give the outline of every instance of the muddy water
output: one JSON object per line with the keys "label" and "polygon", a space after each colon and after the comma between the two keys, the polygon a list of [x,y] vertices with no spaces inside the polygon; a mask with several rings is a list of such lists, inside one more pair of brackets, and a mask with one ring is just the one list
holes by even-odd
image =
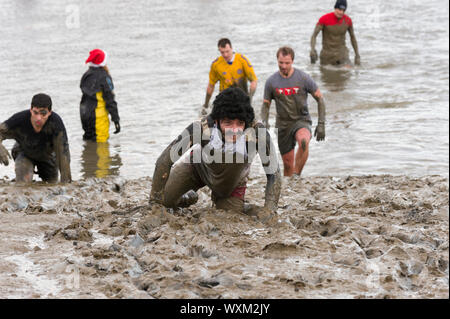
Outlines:
{"label": "muddy water", "polygon": [[[87,1],[4,1],[0,2],[1,51],[1,95],[0,121],[27,107],[33,94],[42,90],[53,96],[54,108],[65,120],[70,140],[74,183],[67,185],[14,186],[10,181],[14,174],[13,165],[0,168],[0,297],[37,298],[310,298],[448,298],[448,161],[448,2],[433,0],[425,7],[417,1],[369,2],[350,3],[349,14],[354,20],[363,66],[348,71],[309,65],[309,38],[320,15],[331,10],[331,1],[315,1],[299,6],[295,2],[245,1],[149,1],[94,3]],[[260,81],[254,102],[258,113],[262,99],[264,81],[276,70],[276,48],[287,43],[297,51],[296,66],[311,74],[324,92],[327,105],[327,138],[325,144],[312,141],[310,155],[302,180],[285,178],[277,216],[265,223],[257,217],[228,213],[211,208],[210,194],[202,188],[199,202],[189,210],[171,211],[147,205],[155,159],[167,144],[197,116],[204,97],[210,62],[217,56],[216,41],[221,36],[229,36],[237,50],[246,54],[253,64]],[[123,131],[102,145],[83,143],[78,110],[80,95],[79,84],[88,50],[100,46],[110,53],[110,67],[115,83]],[[259,163],[254,164],[246,200],[262,206],[265,182]],[[79,26],[66,22],[74,10],[79,12]],[[311,101],[313,120],[317,118],[316,105]],[[419,11],[420,23],[410,23]],[[9,149],[13,141],[4,141]]]}
{"label": "muddy water", "polygon": [[[361,1],[350,3],[348,13],[353,19],[362,59],[362,67],[347,71],[338,71],[309,65],[309,38],[319,17],[332,9],[333,1],[323,0],[298,5],[296,1],[256,1],[157,1],[109,1],[108,5],[87,1],[23,1],[2,0],[0,4],[0,26],[2,30],[0,77],[1,97],[0,120],[4,120],[12,114],[27,107],[34,92],[45,91],[53,97],[55,110],[65,119],[71,145],[73,178],[78,179],[88,176],[119,175],[128,179],[152,175],[156,158],[168,143],[197,116],[204,97],[210,63],[217,57],[216,41],[223,36],[230,37],[236,50],[247,55],[254,67],[260,83],[254,98],[258,115],[262,99],[264,82],[277,69],[275,53],[279,46],[289,44],[296,50],[296,66],[311,74],[324,93],[327,106],[327,138],[325,143],[312,142],[309,161],[304,170],[304,176],[382,174],[423,176],[430,174],[448,175],[448,122],[449,78],[448,2],[440,0],[433,0],[424,7],[421,2],[405,0],[390,2]],[[98,155],[91,151],[83,142],[78,110],[80,97],[79,81],[85,69],[84,61],[90,49],[100,47],[109,52],[109,65],[115,84],[121,118],[122,132],[110,138],[109,153],[103,152],[97,173]],[[13,165],[0,168],[0,176],[13,177]],[[317,118],[317,107],[312,99],[310,107],[315,122]],[[11,148],[12,142],[7,140],[6,145]]]}

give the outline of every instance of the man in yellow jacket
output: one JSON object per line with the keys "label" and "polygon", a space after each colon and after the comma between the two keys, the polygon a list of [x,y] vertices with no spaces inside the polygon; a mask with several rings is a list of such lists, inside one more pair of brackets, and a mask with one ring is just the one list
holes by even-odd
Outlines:
{"label": "man in yellow jacket", "polygon": [[[206,92],[205,103],[204,102],[202,113],[206,115],[209,106],[209,102],[213,93],[215,85],[220,80],[220,92],[230,87],[239,87],[250,96],[250,103],[257,87],[257,80],[253,67],[248,59],[244,55],[233,51],[230,40],[226,38],[223,38],[218,41],[218,48],[221,56],[212,62],[209,75],[209,81]],[[250,83],[250,89],[248,89],[248,80]]]}

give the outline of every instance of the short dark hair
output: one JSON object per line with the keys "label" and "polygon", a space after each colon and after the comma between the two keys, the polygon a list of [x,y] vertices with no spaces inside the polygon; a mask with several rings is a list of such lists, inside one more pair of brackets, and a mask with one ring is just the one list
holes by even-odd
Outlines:
{"label": "short dark hair", "polygon": [[290,47],[286,46],[283,46],[278,49],[276,57],[278,58],[281,53],[284,56],[290,55],[292,58],[293,61],[295,56],[294,50]]}
{"label": "short dark hair", "polygon": [[231,87],[224,90],[217,95],[213,103],[213,108],[211,112],[211,116],[213,120],[219,120],[227,118],[231,120],[238,119],[245,122],[246,128],[250,127],[251,123],[253,122],[255,117],[253,108],[250,103],[250,98],[241,88],[237,87]]}
{"label": "short dark hair", "polygon": [[52,108],[52,101],[50,96],[46,94],[42,93],[41,93],[34,95],[31,102],[31,108],[35,107],[38,108],[47,108],[50,112]]}
{"label": "short dark hair", "polygon": [[231,42],[228,38],[223,38],[219,40],[218,43],[218,47],[222,47],[222,48],[226,47],[227,43],[230,47],[232,47]]}

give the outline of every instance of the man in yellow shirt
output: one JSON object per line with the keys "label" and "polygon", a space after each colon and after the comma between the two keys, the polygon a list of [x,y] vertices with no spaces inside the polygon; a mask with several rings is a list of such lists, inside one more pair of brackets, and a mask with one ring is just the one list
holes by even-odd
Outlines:
{"label": "man in yellow shirt", "polygon": [[[250,61],[242,54],[233,52],[232,46],[230,40],[226,38],[223,38],[218,41],[218,48],[221,56],[212,62],[212,63],[209,75],[209,81],[206,92],[205,104],[204,102],[202,113],[206,115],[209,102],[214,90],[215,84],[220,80],[220,92],[230,87],[239,87],[249,94],[251,102],[257,86],[257,79]],[[251,82],[249,91],[247,81]]]}

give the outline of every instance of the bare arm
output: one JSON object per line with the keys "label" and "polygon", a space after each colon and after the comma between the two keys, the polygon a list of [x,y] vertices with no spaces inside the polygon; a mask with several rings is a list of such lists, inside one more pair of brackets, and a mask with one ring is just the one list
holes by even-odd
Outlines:
{"label": "bare arm", "polygon": [[355,63],[356,65],[360,65],[360,58],[358,46],[355,34],[354,35],[354,31],[353,26],[350,26],[348,30],[348,31],[350,35],[352,46],[354,50],[355,54]]}
{"label": "bare arm", "polygon": [[310,53],[311,63],[313,63],[313,64],[317,61],[318,57],[318,56],[317,52],[315,48],[316,44],[316,39],[318,34],[323,30],[323,26],[322,25],[318,23],[315,28],[311,37],[310,43],[311,49]]}
{"label": "bare arm", "polygon": [[70,165],[70,154],[68,141],[65,132],[61,131],[56,137],[54,137],[53,143],[56,156],[56,160],[58,165],[61,177],[61,183],[69,183],[72,181]]}

